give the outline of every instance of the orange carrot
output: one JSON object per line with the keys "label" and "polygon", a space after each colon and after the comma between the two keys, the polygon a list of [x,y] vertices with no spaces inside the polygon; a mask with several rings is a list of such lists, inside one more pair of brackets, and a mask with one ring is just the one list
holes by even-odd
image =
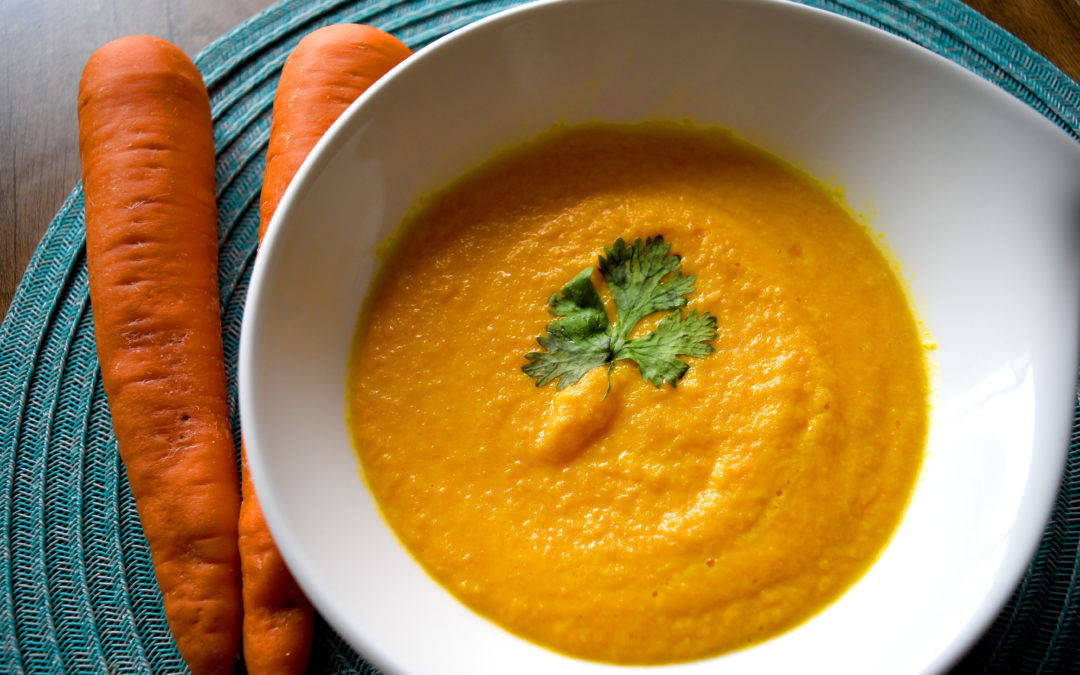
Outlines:
{"label": "orange carrot", "polygon": [[245,453],[242,445],[242,499],[239,524],[239,544],[243,582],[242,588],[244,608],[243,631],[244,661],[249,675],[264,673],[305,673],[311,650],[314,625],[313,608],[289,572],[269,533],[248,472]]}
{"label": "orange carrot", "polygon": [[79,145],[85,196],[87,265],[98,355],[118,446],[150,551],[168,622],[182,657],[195,675],[232,673],[237,656],[242,612],[237,537],[239,494],[234,445],[230,431],[219,310],[214,148],[208,95],[199,72],[179,48],[151,36],[131,36],[105,44],[90,57],[80,79],[78,98]]}
{"label": "orange carrot", "polygon": [[355,24],[337,24],[321,28],[304,37],[289,56],[283,68],[275,95],[269,145],[260,202],[260,240],[288,184],[314,145],[348,106],[384,74],[411,54],[407,47],[391,35],[373,27]]}
{"label": "orange carrot", "polygon": [[[275,95],[270,136],[260,202],[260,241],[287,185],[320,137],[351,103],[373,83],[412,52],[391,35],[372,27],[350,23],[323,27],[302,38],[284,64]],[[245,453],[242,446],[242,505],[239,525],[244,604],[243,646],[245,663],[251,675],[303,673],[310,653],[313,625],[313,610],[291,576],[271,538],[248,475]]]}

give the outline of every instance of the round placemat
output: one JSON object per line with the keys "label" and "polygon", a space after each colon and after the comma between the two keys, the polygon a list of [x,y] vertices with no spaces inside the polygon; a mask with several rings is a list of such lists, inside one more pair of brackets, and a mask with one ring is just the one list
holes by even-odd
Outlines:
{"label": "round placemat", "polygon": [[[37,248],[0,330],[0,670],[5,673],[173,673],[186,671],[167,628],[144,539],[117,451],[97,364],[87,290],[82,192],[77,187],[64,203]],[[222,317],[235,433],[236,362],[241,314],[256,245],[258,199],[275,85],[283,61],[301,36],[322,25],[339,22],[366,22],[393,33],[416,51],[442,35],[522,0],[284,0],[230,31],[195,58],[210,91],[217,151]],[[966,672],[1047,672],[1080,669],[1080,415],[1074,421],[1065,483],[1036,557],[1006,608],[956,670]],[[1020,98],[1076,138],[1080,138],[1080,87],[1047,61],[957,0],[800,0],[903,36],[964,66]],[[370,673],[374,670],[325,625],[320,625],[309,671],[320,673]]]}

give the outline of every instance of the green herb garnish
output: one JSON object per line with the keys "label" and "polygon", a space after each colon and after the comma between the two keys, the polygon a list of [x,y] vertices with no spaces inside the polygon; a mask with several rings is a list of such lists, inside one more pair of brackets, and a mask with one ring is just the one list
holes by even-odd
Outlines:
{"label": "green herb garnish", "polygon": [[[546,327],[547,335],[536,339],[545,351],[528,353],[523,371],[541,386],[558,379],[557,390],[575,384],[588,370],[605,365],[612,367],[617,360],[629,359],[637,364],[644,379],[659,388],[665,380],[674,387],[690,366],[678,356],[705,357],[714,350],[709,342],[717,337],[716,319],[707,312],[700,315],[694,310],[683,316],[679,308],[687,305],[686,295],[694,290],[695,276],[681,273],[681,257],[669,253],[671,244],[665,245],[662,235],[643,241],[639,238],[629,247],[621,237],[599,257],[599,269],[612,295],[616,310],[615,324],[610,323],[601,299],[591,280],[592,268],[583,270],[549,299],[549,311],[558,318]],[[668,311],[652,332],[631,340],[629,335],[637,323],[652,313]]]}

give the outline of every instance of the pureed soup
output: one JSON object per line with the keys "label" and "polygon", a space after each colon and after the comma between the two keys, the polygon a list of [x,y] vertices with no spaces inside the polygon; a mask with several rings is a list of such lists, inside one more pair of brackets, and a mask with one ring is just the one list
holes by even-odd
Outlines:
{"label": "pureed soup", "polygon": [[894,268],[834,194],[800,172],[722,131],[665,123],[610,125],[598,123],[555,130],[486,164],[437,195],[404,224],[358,325],[349,384],[349,415],[362,471],[388,522],[421,566],[465,604],[527,640],[585,659],[634,664],[686,661],[753,644],[797,625],[837,598],[865,572],[890,538],[905,508],[921,465],[928,425],[928,382],[922,337]]}

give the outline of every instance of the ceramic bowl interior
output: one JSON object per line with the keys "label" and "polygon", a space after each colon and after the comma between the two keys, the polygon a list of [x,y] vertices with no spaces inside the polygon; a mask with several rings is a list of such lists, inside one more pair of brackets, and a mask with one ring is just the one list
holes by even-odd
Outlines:
{"label": "ceramic bowl interior", "polygon": [[424,49],[367,92],[332,128],[301,170],[275,216],[251,280],[241,340],[239,400],[251,470],[272,533],[297,578],[328,622],[370,661],[387,672],[448,675],[616,672],[616,667],[567,658],[514,637],[465,608],[422,572],[384,524],[360,475],[344,419],[346,366],[355,322],[377,262],[374,250],[421,195],[440,187],[489,156],[560,123],[676,119],[726,127],[827,182],[843,187],[850,206],[865,213],[902,269],[918,315],[936,344],[932,359],[932,422],[926,461],[908,512],[886,551],[856,586],[812,620],[756,647],[693,663],[646,668],[657,673],[773,672],[826,663],[832,672],[908,673],[942,669],[962,655],[1002,607],[1032,556],[1060,483],[1075,396],[1080,288],[1080,145],[1019,101],[940,57],[865,25],[792,3],[755,0],[558,0],[527,6],[481,21]]}

